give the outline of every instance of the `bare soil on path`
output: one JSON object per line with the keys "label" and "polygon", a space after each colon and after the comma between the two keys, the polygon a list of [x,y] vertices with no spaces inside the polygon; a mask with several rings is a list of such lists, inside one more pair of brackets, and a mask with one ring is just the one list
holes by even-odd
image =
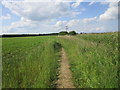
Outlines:
{"label": "bare soil on path", "polygon": [[65,52],[63,48],[62,49],[61,53],[62,57],[60,64],[61,65],[59,69],[60,69],[59,72],[59,74],[58,79],[56,83],[57,83],[57,88],[75,88],[72,82],[72,77],[70,69],[70,65],[69,64],[68,59]]}

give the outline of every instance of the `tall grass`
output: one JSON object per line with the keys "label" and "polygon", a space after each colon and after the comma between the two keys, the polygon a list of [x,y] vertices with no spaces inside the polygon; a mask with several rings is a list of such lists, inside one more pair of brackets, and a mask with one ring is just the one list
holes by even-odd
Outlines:
{"label": "tall grass", "polygon": [[90,34],[74,36],[61,37],[60,41],[65,49],[67,53],[67,55],[70,61],[71,69],[71,70],[73,74],[73,80],[76,87],[81,88],[117,88],[118,86],[118,49],[118,42],[117,37],[118,39],[117,33],[113,33],[109,34],[102,34],[94,35],[95,34],[88,35]]}
{"label": "tall grass", "polygon": [[0,37],[0,89],[2,89],[2,39]]}
{"label": "tall grass", "polygon": [[109,33],[105,34],[86,34],[74,36],[61,36],[58,38],[57,36],[31,37],[8,38],[2,38],[3,43],[2,48],[3,49],[2,53],[3,77],[2,84],[3,88],[50,88],[55,87],[55,80],[57,79],[57,75],[59,64],[58,60],[60,59],[60,51],[61,45],[65,50],[67,55],[70,62],[74,85],[78,88],[117,88],[118,86],[118,72],[119,74],[118,67],[118,34],[116,33]]}
{"label": "tall grass", "polygon": [[8,38],[2,39],[3,41],[2,62],[3,60],[2,66],[3,64],[3,70],[2,75],[3,73],[2,87],[5,88],[50,88],[55,87],[54,83],[57,78],[57,71],[59,55],[59,52],[54,49],[54,42],[56,41],[57,37],[23,37],[25,38],[19,37],[21,38]]}

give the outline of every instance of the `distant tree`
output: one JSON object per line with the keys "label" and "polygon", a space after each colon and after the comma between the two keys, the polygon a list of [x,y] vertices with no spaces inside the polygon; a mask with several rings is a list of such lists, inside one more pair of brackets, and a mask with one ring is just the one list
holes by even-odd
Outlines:
{"label": "distant tree", "polygon": [[69,33],[66,31],[63,31],[59,32],[59,35],[67,35]]}
{"label": "distant tree", "polygon": [[75,35],[78,34],[74,31],[71,31],[70,30],[69,35]]}

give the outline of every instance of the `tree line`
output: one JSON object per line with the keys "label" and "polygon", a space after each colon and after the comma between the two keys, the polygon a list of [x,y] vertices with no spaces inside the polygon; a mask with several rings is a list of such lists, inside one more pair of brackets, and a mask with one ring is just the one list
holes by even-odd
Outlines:
{"label": "tree line", "polygon": [[58,33],[54,33],[44,34],[8,34],[0,35],[0,37],[22,37],[35,36],[46,36],[59,35],[74,35],[78,34],[74,31],[66,32],[68,31],[62,31]]}
{"label": "tree line", "polygon": [[61,33],[60,31],[58,35],[75,35],[78,34],[74,31],[66,32],[68,31],[61,31]]}

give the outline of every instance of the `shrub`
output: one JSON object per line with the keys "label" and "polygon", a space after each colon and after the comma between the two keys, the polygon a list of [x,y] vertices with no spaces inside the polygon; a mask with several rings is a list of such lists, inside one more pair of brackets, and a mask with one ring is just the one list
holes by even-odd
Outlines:
{"label": "shrub", "polygon": [[71,31],[70,30],[69,35],[75,35],[78,34],[74,31]]}
{"label": "shrub", "polygon": [[54,42],[54,48],[56,51],[60,51],[62,47],[63,46],[59,43],[57,42]]}
{"label": "shrub", "polygon": [[59,35],[67,35],[69,33],[66,31],[63,31],[59,32]]}

